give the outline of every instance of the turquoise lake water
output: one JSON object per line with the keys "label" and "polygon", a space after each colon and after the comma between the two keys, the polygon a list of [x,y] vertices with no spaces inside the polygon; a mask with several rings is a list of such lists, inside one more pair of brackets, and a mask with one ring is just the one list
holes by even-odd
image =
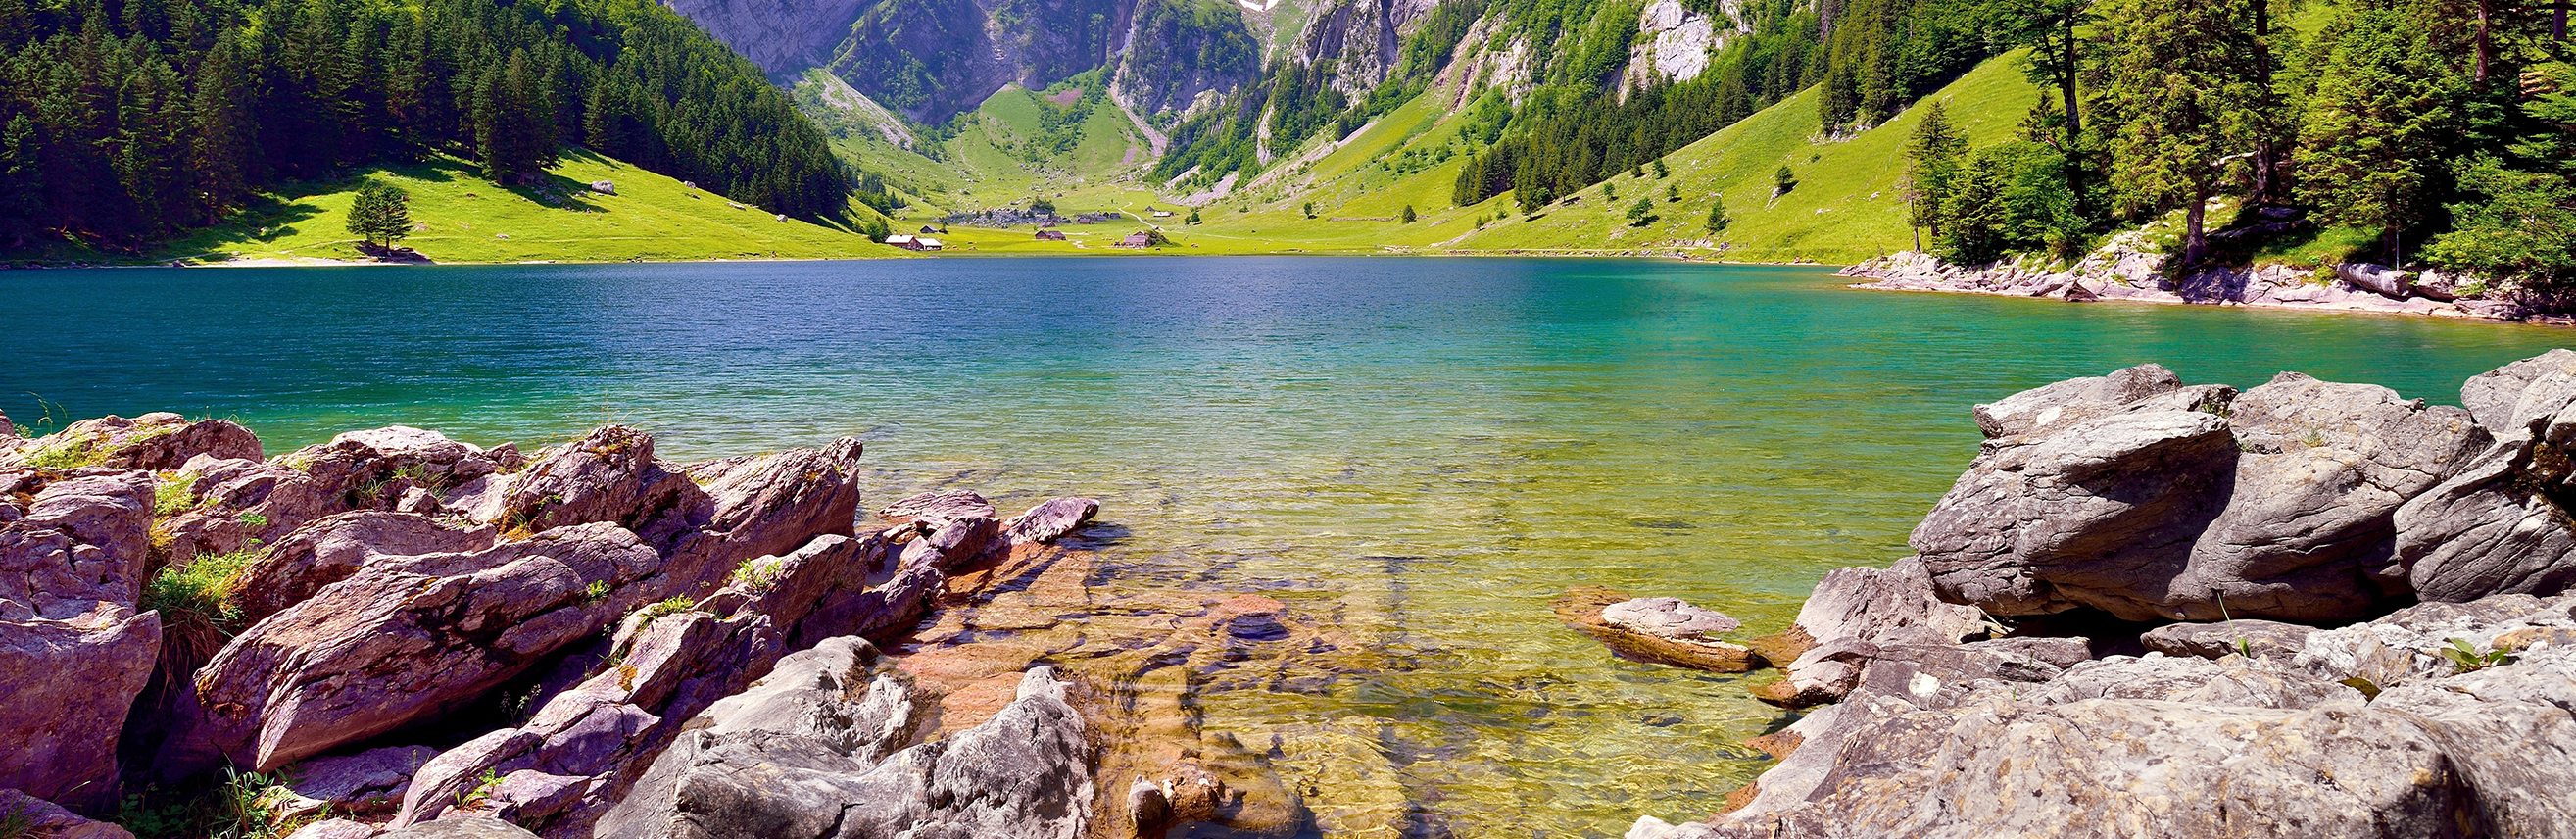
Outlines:
{"label": "turquoise lake water", "polygon": [[1093,494],[1130,536],[1107,549],[1119,563],[1195,572],[1207,586],[1268,592],[1297,606],[1368,601],[1395,669],[1318,696],[1207,696],[1210,726],[1357,716],[1380,723],[1422,836],[1618,836],[1638,814],[1698,818],[1765,766],[1737,742],[1779,721],[1735,680],[1624,662],[1555,621],[1547,602],[1571,584],[1686,597],[1776,630],[1825,569],[1901,558],[1906,534],[1977,450],[1969,405],[2059,379],[2157,360],[2191,381],[2256,386],[2281,369],[2390,386],[2406,396],[2453,404],[2463,377],[2576,340],[2566,329],[2429,319],[1857,292],[1819,269],[1718,266],[1660,261],[1348,258],[1045,258],[824,263],[0,272],[0,410],[18,422],[164,410],[243,421],[277,454],[347,430],[404,422],[481,444],[554,442],[612,420],[648,428],[676,460],[866,438],[871,504],[934,485],[971,486],[1009,507],[1054,494]]}

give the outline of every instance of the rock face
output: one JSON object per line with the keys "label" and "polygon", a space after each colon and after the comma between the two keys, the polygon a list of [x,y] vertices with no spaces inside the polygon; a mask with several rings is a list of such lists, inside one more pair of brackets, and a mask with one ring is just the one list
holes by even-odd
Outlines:
{"label": "rock face", "polygon": [[[2037,686],[1981,682],[1892,691],[1873,685],[1791,727],[1804,738],[1762,782],[1752,803],[1709,824],[1674,826],[1642,822],[1632,836],[2127,835],[2148,824],[2157,836],[2289,835],[2339,837],[2560,834],[2576,809],[2559,791],[2576,777],[2576,651],[2558,639],[2576,637],[2576,596],[2551,600],[2503,594],[2468,605],[2426,604],[2367,624],[2311,634],[2294,661],[2122,656],[2078,665]],[[2518,660],[2465,672],[2431,652],[2446,639],[2521,651]],[[2339,682],[2348,678],[2378,679],[2375,698]],[[2012,802],[2005,806],[1953,806],[1953,802]]]}
{"label": "rock face", "polygon": [[440,553],[462,553],[488,549],[497,542],[497,531],[489,525],[463,525],[414,513],[368,510],[334,514],[299,528],[267,550],[239,574],[240,603],[246,620],[255,622],[304,601],[325,586],[348,578],[364,567],[390,559]]}
{"label": "rock face", "polygon": [[[506,782],[486,799],[481,808],[551,836],[584,836],[695,715],[768,674],[784,655],[835,638],[877,635],[911,626],[941,580],[935,559],[900,568],[891,565],[889,545],[881,534],[859,540],[824,534],[791,555],[754,561],[730,586],[701,602],[699,610],[630,617],[611,642],[611,655],[588,680],[548,700],[523,727],[495,731],[441,755],[421,772],[396,821],[397,825],[444,817],[486,776],[524,779],[517,787]],[[837,606],[852,595],[862,608]]]}
{"label": "rock face", "polygon": [[487,450],[406,425],[340,434],[331,441],[267,461],[202,454],[178,466],[181,479],[193,478],[187,489],[193,505],[160,522],[155,531],[156,548],[178,563],[204,553],[222,554],[245,549],[253,541],[272,544],[310,521],[353,510],[394,510],[408,503],[410,513],[438,513],[444,507],[438,498],[523,464],[515,448],[506,445]]}
{"label": "rock face", "polygon": [[104,808],[116,799],[118,768],[115,747],[134,701],[148,681],[159,653],[162,628],[158,612],[137,613],[146,564],[146,538],[154,487],[147,472],[84,468],[50,479],[33,472],[0,472],[0,675],[7,683],[8,702],[0,703],[0,786],[75,807]]}
{"label": "rock face", "polygon": [[2397,508],[2463,467],[2489,443],[2489,436],[2464,409],[2424,406],[2378,386],[2325,383],[2291,372],[2234,400],[2228,422],[2241,451],[2227,505],[2192,544],[2187,570],[2169,583],[2155,611],[2164,618],[2207,621],[2231,614],[2313,620],[2350,619],[2364,614],[2388,594],[2370,580],[2395,547]]}
{"label": "rock face", "polygon": [[[1783,759],[1729,811],[1701,824],[1640,819],[1630,837],[2057,836],[2560,836],[2576,814],[2576,690],[2576,568],[2563,505],[2576,426],[2558,419],[2576,399],[2576,352],[2556,351],[2473,378],[2462,388],[2466,410],[2425,406],[2382,389],[2286,374],[2240,395],[2195,392],[2151,368],[2053,385],[1978,408],[1990,440],[1972,468],[1914,534],[1920,557],[1883,572],[1840,570],[1821,584],[1793,631],[1751,644],[1770,656],[1802,649],[1785,680],[1755,693],[1787,706],[1836,701],[1753,743]],[[1976,642],[1935,636],[1865,641],[1868,628],[1836,627],[1829,616],[1852,613],[1857,580],[1890,578],[1919,560],[1928,593],[2005,618],[2019,634]],[[2145,654],[2094,656],[2097,643],[2042,634],[2080,626],[2103,632],[2114,650],[2133,636]],[[2226,441],[2192,458],[2157,455],[2196,438]],[[2111,621],[2217,620],[2150,627]]]}
{"label": "rock face", "polygon": [[1078,837],[1087,825],[1093,797],[1083,719],[1073,706],[1067,685],[1042,666],[1026,675],[1014,700],[991,721],[942,740],[913,745],[925,729],[925,700],[892,675],[870,675],[876,652],[862,641],[843,637],[789,657],[762,683],[701,713],[598,827],[599,837],[816,837],[981,836]]}
{"label": "rock face", "polygon": [[2576,444],[2576,414],[2566,409],[2576,398],[2576,353],[2561,349],[2471,378],[2463,387],[2462,400],[2481,425],[2491,429],[2496,442],[2468,466],[2397,510],[2395,525],[2399,535],[2392,562],[2378,573],[2388,587],[2409,589],[2424,600],[2465,601],[2493,592],[2553,593],[2576,584],[2576,530],[2571,530],[2567,499],[2576,498],[2569,447]]}

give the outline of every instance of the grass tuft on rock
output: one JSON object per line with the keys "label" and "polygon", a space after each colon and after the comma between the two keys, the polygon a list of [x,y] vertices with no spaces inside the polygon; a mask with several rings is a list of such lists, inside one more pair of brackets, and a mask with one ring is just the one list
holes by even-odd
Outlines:
{"label": "grass tuft on rock", "polygon": [[228,637],[242,629],[243,613],[236,599],[239,573],[258,558],[261,552],[256,543],[241,550],[220,554],[202,554],[185,563],[167,566],[151,578],[143,589],[140,608],[147,611],[157,610],[162,613],[165,625],[181,630],[204,627]]}

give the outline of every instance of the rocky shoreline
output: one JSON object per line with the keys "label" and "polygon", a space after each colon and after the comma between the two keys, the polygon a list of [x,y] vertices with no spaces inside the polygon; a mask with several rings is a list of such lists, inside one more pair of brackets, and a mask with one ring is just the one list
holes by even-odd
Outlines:
{"label": "rocky shoreline", "polygon": [[129,837],[102,819],[157,789],[254,798],[260,834],[312,839],[451,836],[635,837],[1160,836],[1174,824],[1274,834],[1316,817],[1256,751],[1198,726],[1186,686],[1211,677],[1272,678],[1332,644],[1330,630],[1266,597],[1202,591],[1110,592],[1082,539],[1099,507],[1091,498],[1053,498],[1011,517],[967,489],[924,493],[864,513],[857,482],[860,441],[680,465],[656,457],[651,436],[617,425],[524,455],[510,443],[486,449],[406,426],[359,431],[273,458],[238,424],[156,414],[90,420],[29,440],[0,418],[0,671],[13,699],[0,709],[0,818],[25,817],[43,837]]}
{"label": "rocky shoreline", "polygon": [[2165,256],[2143,246],[2140,237],[2130,233],[2068,267],[2028,261],[2007,261],[1985,266],[1953,266],[1928,253],[1904,252],[1870,259],[1843,269],[1838,275],[1869,280],[1848,287],[1860,290],[1963,293],[2069,301],[2225,305],[2294,310],[2396,314],[2576,325],[2576,318],[2544,312],[2485,291],[2478,284],[2435,272],[2412,272],[2362,262],[2336,265],[2328,278],[2280,264],[2202,269],[2177,279],[2165,273]]}
{"label": "rocky shoreline", "polygon": [[1677,825],[1646,815],[1629,838],[1932,836],[2576,836],[2576,580],[2576,352],[2561,349],[2469,379],[2459,408],[2430,406],[2376,386],[2328,383],[2290,372],[2242,393],[2223,385],[2187,386],[2155,364],[2050,385],[1975,407],[1986,440],[1972,466],[1911,535],[1915,554],[1887,568],[1844,568],[1826,575],[1787,632],[1741,642],[1785,672],[1755,696],[1805,713],[1751,745],[1781,759],[1718,814]]}

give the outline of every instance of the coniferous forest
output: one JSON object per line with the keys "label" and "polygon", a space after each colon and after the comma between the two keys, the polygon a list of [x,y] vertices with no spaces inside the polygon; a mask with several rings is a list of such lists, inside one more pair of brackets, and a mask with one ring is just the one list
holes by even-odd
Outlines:
{"label": "coniferous forest", "polygon": [[478,162],[496,183],[526,183],[539,176],[566,144],[577,144],[778,213],[810,218],[840,213],[850,180],[821,135],[757,69],[675,14],[642,0],[0,0],[0,246],[17,247],[52,236],[114,249],[133,249],[184,229],[216,223],[268,184],[329,176],[350,165],[448,154]]}
{"label": "coniferous forest", "polygon": [[[2377,237],[2374,257],[2393,265],[2421,262],[2543,293],[2560,292],[2576,272],[2576,71],[2569,67],[2565,0],[2360,0],[2317,11],[2325,18],[2303,33],[2284,18],[2298,6],[2263,0],[2015,0],[2034,4],[2027,23],[2036,50],[2025,67],[2043,89],[2014,141],[1972,151],[1937,105],[1915,128],[1909,155],[1910,222],[1929,234],[1924,246],[1955,264],[1979,264],[2022,251],[2071,256],[2099,231],[2179,214],[2178,252],[2185,267],[2246,256],[2222,251],[2262,241],[2263,228],[2314,225],[2363,230]],[[2236,199],[2243,208],[2228,231],[2211,230],[2205,211],[2218,198]]]}

